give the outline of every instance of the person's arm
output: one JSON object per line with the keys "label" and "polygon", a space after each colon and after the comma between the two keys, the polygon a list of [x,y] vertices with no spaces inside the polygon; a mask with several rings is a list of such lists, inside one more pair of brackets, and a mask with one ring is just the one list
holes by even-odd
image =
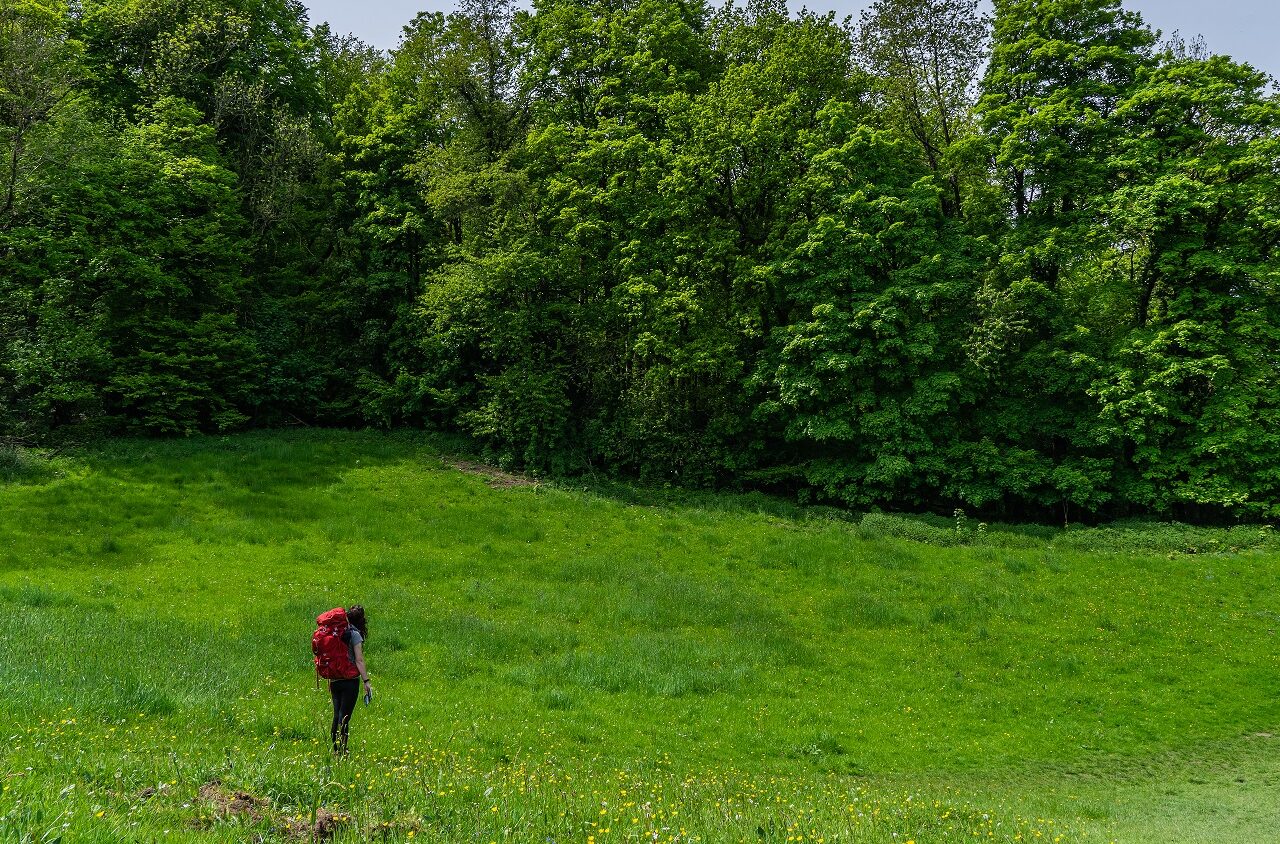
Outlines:
{"label": "person's arm", "polygon": [[362,643],[356,643],[353,647],[356,666],[365,685],[370,685],[371,681],[364,661]]}

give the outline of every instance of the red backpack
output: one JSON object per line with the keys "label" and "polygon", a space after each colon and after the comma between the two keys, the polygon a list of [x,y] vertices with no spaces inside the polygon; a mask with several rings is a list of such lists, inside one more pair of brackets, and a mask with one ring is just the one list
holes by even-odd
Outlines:
{"label": "red backpack", "polygon": [[359,676],[359,670],[353,662],[343,637],[350,625],[344,608],[338,607],[319,615],[316,620],[317,626],[312,639],[312,648],[316,670],[319,677],[328,680],[353,679]]}

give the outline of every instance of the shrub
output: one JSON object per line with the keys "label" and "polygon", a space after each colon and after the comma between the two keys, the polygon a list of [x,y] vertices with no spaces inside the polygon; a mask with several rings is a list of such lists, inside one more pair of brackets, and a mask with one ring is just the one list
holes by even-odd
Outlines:
{"label": "shrub", "polygon": [[942,546],[952,546],[960,543],[961,539],[953,528],[931,525],[920,518],[884,513],[869,513],[864,516],[859,524],[859,531],[862,536],[869,538],[891,537]]}

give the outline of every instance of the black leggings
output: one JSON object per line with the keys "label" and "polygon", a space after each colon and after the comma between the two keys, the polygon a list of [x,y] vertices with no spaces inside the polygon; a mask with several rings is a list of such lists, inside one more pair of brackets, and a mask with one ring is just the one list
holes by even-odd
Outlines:
{"label": "black leggings", "polygon": [[333,705],[333,718],[331,726],[331,738],[333,749],[338,752],[346,753],[350,720],[355,709],[359,694],[360,681],[356,679],[345,680],[331,680],[329,684]]}

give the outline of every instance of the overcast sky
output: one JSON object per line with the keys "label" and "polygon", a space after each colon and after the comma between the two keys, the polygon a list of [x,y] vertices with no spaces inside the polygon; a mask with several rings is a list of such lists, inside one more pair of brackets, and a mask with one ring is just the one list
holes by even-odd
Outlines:
{"label": "overcast sky", "polygon": [[[1230,54],[1280,78],[1280,48],[1276,39],[1280,32],[1280,0],[1126,0],[1125,7],[1141,12],[1148,24],[1168,34],[1176,30],[1189,40],[1196,34],[1203,34],[1211,51]],[[421,11],[454,9],[454,3],[437,0],[365,0],[359,3],[348,0],[306,0],[313,22],[329,21],[335,30],[354,33],[363,40],[378,47],[391,48],[398,43],[401,27]],[[841,14],[856,14],[869,3],[861,0],[808,0],[808,6],[825,11],[829,7]],[[805,1],[789,0],[795,9]]]}

